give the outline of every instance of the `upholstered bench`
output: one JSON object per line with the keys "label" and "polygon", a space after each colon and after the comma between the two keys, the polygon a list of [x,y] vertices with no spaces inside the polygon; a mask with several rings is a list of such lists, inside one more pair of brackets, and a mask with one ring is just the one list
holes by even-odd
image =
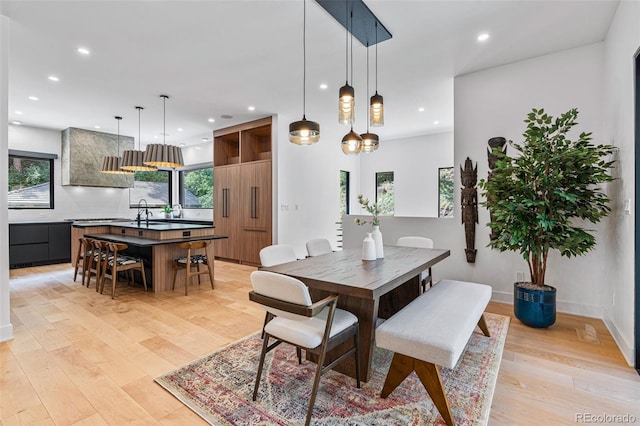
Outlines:
{"label": "upholstered bench", "polygon": [[420,296],[386,321],[376,329],[376,346],[395,352],[380,396],[386,398],[414,370],[447,424],[454,425],[453,419],[439,373],[439,365],[451,369],[455,366],[477,324],[485,335],[490,336],[483,313],[491,297],[491,287],[483,284],[449,280],[441,280],[438,284]]}

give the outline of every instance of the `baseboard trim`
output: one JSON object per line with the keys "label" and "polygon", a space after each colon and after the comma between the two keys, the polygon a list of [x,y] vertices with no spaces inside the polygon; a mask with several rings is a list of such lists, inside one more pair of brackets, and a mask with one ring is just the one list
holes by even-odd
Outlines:
{"label": "baseboard trim", "polygon": [[[603,308],[597,306],[580,304],[574,302],[560,301],[556,300],[556,306],[557,312],[570,314],[599,319],[603,319]],[[492,300],[496,302],[505,303],[513,305],[513,293],[507,292],[500,292],[494,290],[492,294]]]}
{"label": "baseboard trim", "polygon": [[14,338],[13,333],[13,327],[11,323],[9,323],[9,324],[1,326],[0,329],[0,342],[11,340]]}
{"label": "baseboard trim", "polygon": [[[618,329],[615,323],[611,318],[610,314],[605,310],[603,317],[603,321],[606,327],[612,336],[622,354],[629,366],[634,367],[635,359],[635,352],[633,348],[626,340],[622,334]],[[636,365],[635,368],[639,368]]]}

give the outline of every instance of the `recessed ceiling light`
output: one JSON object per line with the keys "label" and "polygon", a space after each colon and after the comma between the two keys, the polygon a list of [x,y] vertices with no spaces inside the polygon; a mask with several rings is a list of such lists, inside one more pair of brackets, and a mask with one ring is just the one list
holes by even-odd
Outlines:
{"label": "recessed ceiling light", "polygon": [[328,86],[326,83],[322,83],[321,85],[320,83],[320,89],[325,90],[329,87]]}
{"label": "recessed ceiling light", "polygon": [[183,128],[178,128],[177,131],[183,131]]}
{"label": "recessed ceiling light", "polygon": [[89,55],[90,53],[91,52],[87,49],[83,47],[79,47],[77,50],[78,53],[85,55]]}
{"label": "recessed ceiling light", "polygon": [[95,130],[96,129],[100,129],[102,127],[99,125],[94,125]]}
{"label": "recessed ceiling light", "polygon": [[19,121],[15,120],[17,121],[11,121],[12,124],[17,125],[21,125],[22,123],[23,122]]}
{"label": "recessed ceiling light", "polygon": [[158,138],[157,134],[156,136],[153,136],[153,139],[158,139]]}
{"label": "recessed ceiling light", "polygon": [[48,77],[48,78],[50,81],[59,82],[59,78],[56,76],[51,75],[51,76]]}
{"label": "recessed ceiling light", "polygon": [[208,122],[212,123],[216,121],[215,120],[214,118],[210,118],[209,117]]}
{"label": "recessed ceiling light", "polygon": [[226,119],[232,119],[233,117],[232,115],[224,114],[220,116],[221,118]]}
{"label": "recessed ceiling light", "polygon": [[15,114],[20,115],[24,114],[23,113],[22,111],[15,111]]}
{"label": "recessed ceiling light", "polygon": [[421,108],[418,108],[419,113],[420,112],[424,112],[425,108],[423,107],[419,107]]}
{"label": "recessed ceiling light", "polygon": [[184,143],[182,143],[181,142],[180,147],[183,147],[187,145]]}
{"label": "recessed ceiling light", "polygon": [[207,140],[208,142],[208,138],[204,137],[202,138],[201,139],[201,140],[206,142]]}
{"label": "recessed ceiling light", "polygon": [[27,98],[33,101],[38,101],[39,99],[38,97],[34,96],[30,96]]}
{"label": "recessed ceiling light", "polygon": [[255,109],[255,107],[253,106],[249,106],[248,109],[250,111],[254,111]]}
{"label": "recessed ceiling light", "polygon": [[197,150],[201,150],[201,147],[197,146],[193,147]]}
{"label": "recessed ceiling light", "polygon": [[483,33],[479,35],[478,34],[477,40],[480,41],[485,41],[490,37],[488,33]]}
{"label": "recessed ceiling light", "polygon": [[433,122],[434,125],[438,125],[439,124],[439,120],[438,122],[437,120]]}

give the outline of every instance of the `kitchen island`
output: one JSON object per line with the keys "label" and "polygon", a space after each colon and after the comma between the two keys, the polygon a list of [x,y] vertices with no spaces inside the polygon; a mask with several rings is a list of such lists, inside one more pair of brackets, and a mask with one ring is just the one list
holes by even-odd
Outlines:
{"label": "kitchen island", "polygon": [[[228,237],[214,234],[215,228],[212,223],[183,223],[152,221],[148,222],[144,220],[139,221],[114,222],[100,221],[95,222],[85,221],[72,223],[72,243],[74,247],[73,254],[77,253],[78,239],[82,236],[113,242],[124,243],[128,245],[127,253],[144,259],[147,279],[155,292],[171,290],[174,258],[186,255],[185,250],[178,248],[176,244],[182,242],[223,239]],[[207,259],[214,259],[214,244],[208,244],[206,251]],[[184,279],[177,278],[175,287],[180,288],[184,286]]]}

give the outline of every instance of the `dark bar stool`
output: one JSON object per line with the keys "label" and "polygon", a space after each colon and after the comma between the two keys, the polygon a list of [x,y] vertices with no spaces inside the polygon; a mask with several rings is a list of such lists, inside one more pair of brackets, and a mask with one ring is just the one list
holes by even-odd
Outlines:
{"label": "dark bar stool", "polygon": [[[173,273],[172,290],[174,290],[178,269],[185,269],[186,276],[185,285],[185,297],[188,293],[188,287],[191,277],[196,276],[198,277],[198,284],[200,284],[200,275],[205,274],[209,274],[212,289],[214,289],[213,266],[213,259],[209,261],[206,254],[192,254],[192,250],[206,249],[209,243],[208,241],[196,241],[192,242],[188,242],[178,243],[177,246],[188,251],[186,257],[181,257],[174,259],[173,266],[174,268]],[[200,271],[200,265],[203,264],[207,266],[207,270]]]}
{"label": "dark bar stool", "polygon": [[134,257],[119,253],[128,248],[127,244],[121,243],[107,243],[106,248],[106,255],[103,260],[103,265],[101,268],[100,292],[102,295],[107,276],[111,277],[112,286],[111,295],[112,299],[115,298],[115,292],[118,272],[126,272],[128,282],[130,285],[133,281],[129,271],[139,270],[141,274],[145,291],[147,291],[147,287],[143,259]]}
{"label": "dark bar stool", "polygon": [[79,269],[82,269],[82,284],[84,287],[85,281],[85,277],[92,251],[92,239],[84,237],[80,237],[78,249],[76,254],[73,280],[76,281]]}

